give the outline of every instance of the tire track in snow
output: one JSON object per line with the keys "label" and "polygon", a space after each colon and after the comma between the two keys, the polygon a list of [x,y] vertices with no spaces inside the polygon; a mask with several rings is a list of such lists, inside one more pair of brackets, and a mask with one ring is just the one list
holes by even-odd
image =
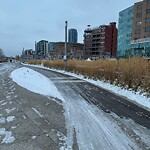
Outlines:
{"label": "tire track in snow", "polygon": [[80,94],[73,90],[70,84],[69,83],[65,84],[63,82],[63,84],[58,82],[57,84],[55,83],[57,87],[63,96],[65,100],[64,105],[66,112],[65,111],[66,119],[66,123],[68,132],[67,136],[67,140],[66,140],[68,147],[72,147],[73,141],[73,134],[74,128],[76,133],[77,142],[79,146],[79,149],[84,150],[107,149],[114,150],[119,149],[126,150],[134,148],[135,149],[139,149],[134,142],[130,140],[122,130],[118,127],[116,123],[111,120],[101,111],[94,106],[88,104],[83,98]]}

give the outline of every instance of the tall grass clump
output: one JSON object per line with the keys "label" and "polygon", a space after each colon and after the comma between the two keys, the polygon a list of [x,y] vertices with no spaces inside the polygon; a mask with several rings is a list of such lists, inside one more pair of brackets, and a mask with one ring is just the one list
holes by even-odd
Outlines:
{"label": "tall grass clump", "polygon": [[149,63],[148,61],[143,59],[144,58],[134,58],[130,59],[123,59],[119,61],[119,70],[120,74],[119,81],[121,85],[125,86],[125,85],[129,87],[127,88],[131,88],[135,90],[136,92],[138,89],[139,88],[143,88],[141,89],[149,90],[150,86],[150,76],[149,67]]}
{"label": "tall grass clump", "polygon": [[[68,60],[67,63],[67,71],[68,71],[83,75],[90,78],[103,80],[112,83],[110,84],[115,84],[125,88],[131,89],[135,91],[141,90],[139,91],[146,92],[150,97],[150,62],[147,60],[142,59],[144,58],[132,58],[130,59],[119,59],[121,60],[102,59],[94,61],[76,60]],[[30,60],[29,63],[32,64],[42,64],[46,67],[60,69],[64,69],[64,61],[62,60]]]}
{"label": "tall grass clump", "polygon": [[42,60],[28,60],[29,65],[30,64],[41,65],[42,64]]}
{"label": "tall grass clump", "polygon": [[62,60],[57,60],[53,61],[49,60],[43,60],[42,62],[44,67],[52,68],[57,69],[62,69],[60,70],[64,69],[64,64],[63,66],[64,61]]}

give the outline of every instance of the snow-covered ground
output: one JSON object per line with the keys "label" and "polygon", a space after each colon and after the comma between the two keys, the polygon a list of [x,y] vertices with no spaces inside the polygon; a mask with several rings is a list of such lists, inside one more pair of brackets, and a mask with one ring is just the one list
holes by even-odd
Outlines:
{"label": "snow-covered ground", "polygon": [[[11,77],[16,83],[25,88],[36,93],[43,94],[41,95],[56,97],[62,100],[63,105],[65,110],[67,133],[66,141],[67,147],[61,147],[61,150],[65,149],[70,150],[72,149],[74,135],[76,135],[78,145],[80,150],[86,150],[105,149],[109,149],[114,150],[119,149],[123,150],[132,149],[140,149],[135,142],[126,135],[111,117],[108,117],[104,112],[100,110],[95,106],[89,104],[77,93],[66,84],[60,83],[63,85],[59,87],[59,91],[52,81],[48,78],[36,72],[31,69],[24,67],[21,68],[16,70],[11,73]],[[42,116],[41,112],[40,112],[34,108],[32,108],[36,113]],[[77,76],[80,77],[82,76]]]}
{"label": "snow-covered ground", "polygon": [[[5,144],[9,144],[15,141],[15,138],[12,133],[11,129],[10,129],[3,127],[3,124],[8,123],[6,124],[11,124],[14,120],[15,122],[15,116],[12,116],[10,113],[16,108],[11,108],[13,109],[5,109],[5,111],[7,115],[7,116],[4,117],[2,113],[0,113],[0,137],[2,137],[2,139],[1,143]],[[0,81],[1,79],[0,84],[0,92],[5,86],[5,82],[7,80],[3,78],[6,76],[6,72],[12,71],[14,69],[15,65],[10,65],[10,63],[0,63]],[[0,99],[0,110],[2,110],[2,106],[8,105],[10,96],[8,95],[11,93],[7,93],[7,91],[4,92],[8,94],[6,97],[6,98],[8,101],[3,100],[5,99]],[[13,87],[11,87],[11,92],[13,92]],[[0,93],[1,95],[5,93]]]}
{"label": "snow-covered ground", "polygon": [[75,77],[80,79],[91,83],[97,86],[110,91],[111,92],[115,93],[116,94],[127,98],[127,100],[131,101],[136,104],[148,110],[149,112],[150,110],[150,96],[149,98],[140,93],[140,91],[136,92],[132,91],[133,90],[124,89],[121,87],[116,86],[106,82],[99,80],[94,80],[86,78],[82,75],[78,75],[74,73],[68,72],[62,70],[52,69],[47,68],[42,65],[34,65],[24,64],[24,65],[37,67],[39,68],[43,68],[54,71],[68,75]]}
{"label": "snow-covered ground", "polygon": [[0,63],[0,75],[3,75],[6,71],[7,70],[11,70],[14,66],[15,65],[10,65],[10,63]]}

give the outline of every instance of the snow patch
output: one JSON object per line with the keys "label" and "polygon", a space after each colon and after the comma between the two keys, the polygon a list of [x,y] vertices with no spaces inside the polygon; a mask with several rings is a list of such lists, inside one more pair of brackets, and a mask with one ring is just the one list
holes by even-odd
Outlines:
{"label": "snow patch", "polygon": [[6,119],[7,122],[11,122],[15,120],[15,117],[13,116],[8,116]]}
{"label": "snow patch", "polygon": [[34,109],[34,112],[42,118],[43,116],[36,108],[32,108],[33,111]]}
{"label": "snow patch", "polygon": [[32,140],[36,139],[36,136],[32,136],[31,139],[34,139]]}
{"label": "snow patch", "polygon": [[17,108],[13,108],[11,109],[5,109],[5,110],[8,114]]}
{"label": "snow patch", "polygon": [[7,104],[7,102],[3,103],[1,105],[3,106]]}
{"label": "snow patch", "polygon": [[91,59],[89,58],[85,61],[91,61]]}
{"label": "snow patch", "polygon": [[2,117],[0,119],[0,124],[1,124],[5,123],[5,119],[6,118]]}
{"label": "snow patch", "polygon": [[9,101],[11,98],[8,94],[6,97]]}
{"label": "snow patch", "polygon": [[13,129],[18,128],[16,126],[12,126],[11,129]]}
{"label": "snow patch", "polygon": [[13,135],[12,137],[12,132],[10,131],[6,131],[6,129],[4,128],[0,128],[0,135],[5,135],[5,137],[2,142],[3,143],[7,143],[5,144],[12,143],[15,139]]}
{"label": "snow patch", "polygon": [[4,101],[5,100],[1,100],[0,103],[3,103]]}

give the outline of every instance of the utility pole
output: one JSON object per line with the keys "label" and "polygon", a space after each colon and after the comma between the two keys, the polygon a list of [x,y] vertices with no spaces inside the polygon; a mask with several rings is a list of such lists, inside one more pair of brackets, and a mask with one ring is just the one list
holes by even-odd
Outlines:
{"label": "utility pole", "polygon": [[64,57],[64,70],[67,70],[67,21],[65,21],[65,44]]}

